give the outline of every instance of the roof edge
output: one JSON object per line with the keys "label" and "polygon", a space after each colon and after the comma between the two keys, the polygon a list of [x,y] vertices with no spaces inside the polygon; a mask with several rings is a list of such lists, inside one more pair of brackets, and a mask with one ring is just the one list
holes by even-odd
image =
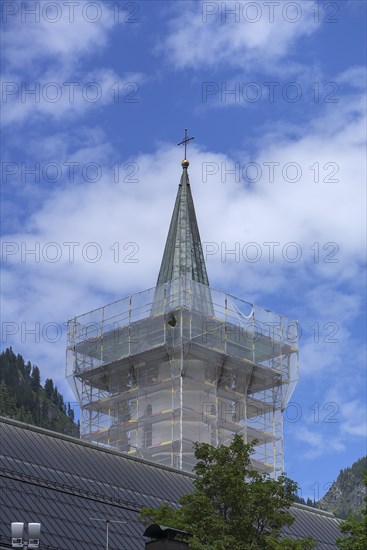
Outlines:
{"label": "roof edge", "polygon": [[118,456],[123,457],[126,459],[134,461],[177,473],[189,477],[193,478],[197,477],[193,474],[177,468],[158,464],[152,461],[138,457],[134,457],[123,452],[108,448],[92,443],[84,441],[81,439],[56,432],[30,424],[26,423],[6,417],[0,416],[0,424],[7,424],[58,439],[66,441],[86,447]]}
{"label": "roof edge", "polygon": [[323,515],[329,517],[331,517],[340,521],[344,521],[340,519],[342,518],[337,518],[333,513],[333,512],[328,511],[317,508],[296,502],[292,504],[293,509],[294,508],[302,509],[304,510],[315,513],[316,514]]}

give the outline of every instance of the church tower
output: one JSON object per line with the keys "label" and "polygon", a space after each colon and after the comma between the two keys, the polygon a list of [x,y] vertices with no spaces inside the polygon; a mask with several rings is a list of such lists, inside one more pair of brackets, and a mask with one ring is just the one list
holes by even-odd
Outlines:
{"label": "church tower", "polygon": [[81,438],[165,465],[191,471],[195,462],[193,442],[206,442],[214,445],[229,444],[234,434],[240,433],[247,442],[256,440],[256,452],[253,458],[253,468],[276,476],[283,471],[283,437],[282,414],[295,386],[298,372],[297,323],[277,314],[261,308],[210,287],[201,243],[188,174],[189,163],[186,157],[186,144],[192,138],[185,137],[185,158],[182,162],[182,173],[156,286],[75,318],[68,322],[67,374],[81,407]]}

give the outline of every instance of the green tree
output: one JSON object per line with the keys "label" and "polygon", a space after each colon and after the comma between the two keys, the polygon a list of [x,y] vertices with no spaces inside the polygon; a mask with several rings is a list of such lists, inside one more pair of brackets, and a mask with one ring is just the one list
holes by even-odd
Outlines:
{"label": "green tree", "polygon": [[45,382],[44,388],[46,397],[49,399],[52,399],[53,394],[54,390],[54,384],[52,379],[48,378],[47,378]]}
{"label": "green tree", "polygon": [[73,409],[71,408],[70,401],[67,405],[67,415],[69,419],[73,422],[74,422],[75,417]]}
{"label": "green tree", "polygon": [[0,384],[0,415],[12,417],[14,416],[16,411],[16,407],[14,398],[10,395],[7,387],[3,379]]}
{"label": "green tree", "polygon": [[28,361],[25,367],[25,374],[26,380],[28,380],[30,379],[32,367],[30,361]]}
{"label": "green tree", "polygon": [[[337,539],[338,548],[342,550],[365,550],[367,547],[367,496],[365,502],[365,508],[362,512],[362,517],[359,519],[351,515],[348,519],[341,524],[340,528],[341,532],[347,535],[346,537]],[[367,486],[367,472],[365,472],[364,478],[364,482]]]}
{"label": "green tree", "polygon": [[352,516],[349,517],[346,521],[342,523],[340,529],[344,534],[349,535],[345,538],[337,539],[337,544],[339,549],[346,550],[365,550],[367,547],[367,516],[363,512],[364,516],[362,519],[358,519]]}
{"label": "green tree", "polygon": [[37,393],[39,392],[40,384],[40,371],[38,367],[37,366],[33,366],[30,382],[32,390]]}
{"label": "green tree", "polygon": [[272,479],[266,474],[261,474],[252,470],[251,459],[256,443],[245,444],[241,436],[235,435],[230,446],[214,447],[206,443],[194,444],[196,459],[194,489],[192,493],[182,496],[180,500],[180,508],[176,509],[167,504],[163,504],[158,509],[148,508],[142,509],[141,520],[147,524],[152,522],[167,525],[188,531],[193,535],[189,543],[191,549],[198,550],[236,550],[259,549],[309,549],[315,546],[311,539],[296,541],[280,538],[282,528],[292,523],[294,519],[288,510],[293,501],[293,495],[297,488],[297,484],[285,476],[281,476],[276,480]]}
{"label": "green tree", "polygon": [[58,408],[59,406],[59,393],[57,389],[57,386],[55,386],[53,392],[52,397],[52,401]]}

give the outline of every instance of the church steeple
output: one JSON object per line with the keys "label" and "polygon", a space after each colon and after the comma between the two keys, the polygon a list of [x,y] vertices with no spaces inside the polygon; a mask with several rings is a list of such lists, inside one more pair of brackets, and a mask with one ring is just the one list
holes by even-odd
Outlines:
{"label": "church steeple", "polygon": [[189,140],[194,138],[187,138],[187,129],[185,132],[185,139],[179,145],[185,143],[185,159],[181,162],[183,170],[171,221],[166,243],[161,265],[157,282],[157,286],[174,280],[182,276],[186,278],[209,286],[208,278],[195,211],[193,200],[191,192],[188,171],[189,162],[186,158],[186,146]]}
{"label": "church steeple", "polygon": [[[74,390],[81,407],[82,437],[88,441],[110,447],[164,465],[191,471],[196,462],[193,450],[193,442],[206,443],[216,446],[230,442],[235,434],[243,434],[247,441],[256,441],[256,457],[251,464],[256,471],[275,474],[283,472],[282,437],[282,414],[292,393],[297,375],[297,323],[209,287],[208,280],[188,175],[189,162],[185,155],[182,165],[182,174],[156,287],[133,295],[71,320],[68,326],[68,373],[72,378]],[[266,321],[275,326],[270,335],[261,331]],[[98,331],[87,329],[90,324],[97,325]],[[291,335],[282,328],[292,326]],[[189,139],[186,132],[183,144],[187,145]]]}

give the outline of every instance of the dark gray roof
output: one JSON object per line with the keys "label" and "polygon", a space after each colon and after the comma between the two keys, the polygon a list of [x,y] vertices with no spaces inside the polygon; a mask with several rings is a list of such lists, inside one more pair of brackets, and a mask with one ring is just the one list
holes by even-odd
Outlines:
{"label": "dark gray roof", "polygon": [[190,185],[187,166],[184,166],[174,208],[158,278],[157,282],[157,286],[174,280],[182,276],[203,284],[209,285],[208,279],[199,232]]}
{"label": "dark gray roof", "polygon": [[311,536],[317,543],[316,550],[326,550],[337,547],[335,542],[338,537],[343,537],[338,527],[342,520],[336,517],[331,513],[320,510],[299,504],[296,504],[291,507],[291,512],[295,519],[293,524],[283,530],[283,534],[293,539],[299,539],[304,537]]}
{"label": "dark gray roof", "polygon": [[[180,496],[192,490],[193,475],[177,470],[161,466],[108,449],[8,419],[0,419],[0,548],[8,548],[11,521],[42,522],[41,549],[86,550],[105,547],[105,525],[90,518],[95,518],[126,521],[125,525],[118,523],[110,524],[110,550],[143,550],[145,541],[143,536],[144,526],[136,520],[142,506],[157,506],[163,502],[177,503]],[[291,508],[296,520],[285,532],[294,538],[311,535],[318,541],[320,550],[335,548],[335,540],[340,534],[338,528],[339,521],[332,514],[297,505]]]}

